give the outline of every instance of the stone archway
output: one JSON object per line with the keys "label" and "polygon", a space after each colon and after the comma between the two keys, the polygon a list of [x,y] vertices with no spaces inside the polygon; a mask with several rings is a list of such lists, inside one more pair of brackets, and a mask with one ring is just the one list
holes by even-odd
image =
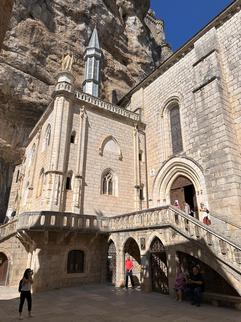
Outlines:
{"label": "stone archway", "polygon": [[160,240],[159,238],[155,237],[152,242],[150,246],[150,269],[152,286],[152,290],[155,291],[159,292],[163,294],[169,294],[168,279],[167,258],[166,252],[163,244]]}
{"label": "stone archway", "polygon": [[130,237],[129,237],[126,241],[124,245],[124,262],[129,256],[132,260],[134,265],[133,272],[133,277],[135,285],[135,286],[140,285],[141,275],[141,259],[140,250],[138,245],[134,238]]}
{"label": "stone archway", "polygon": [[233,296],[240,296],[236,289],[232,286],[230,282],[226,279],[216,270],[210,266],[210,263],[206,263],[199,258],[193,256],[185,252],[181,251],[176,251],[176,255],[178,266],[180,266],[185,274],[188,275],[192,272],[192,268],[195,266],[199,267],[200,271],[203,275],[205,282],[205,291],[209,292],[216,293]]}
{"label": "stone archway", "polygon": [[153,187],[153,206],[159,206],[171,204],[171,200],[170,193],[171,188],[176,179],[181,176],[189,180],[192,184],[195,190],[197,203],[198,207],[201,203],[208,204],[207,200],[207,196],[205,180],[201,167],[195,162],[189,159],[181,157],[174,157],[167,161],[159,170],[154,180]]}
{"label": "stone archway", "polygon": [[170,189],[170,201],[173,206],[175,202],[175,200],[178,200],[182,210],[185,211],[185,205],[182,205],[186,202],[189,205],[190,209],[187,214],[190,214],[191,211],[198,212],[198,208],[196,194],[195,188],[191,180],[184,176],[180,175],[175,180],[172,184],[172,185]]}
{"label": "stone archway", "polygon": [[7,257],[4,253],[0,252],[0,285],[6,285],[7,280],[8,264],[8,259]]}

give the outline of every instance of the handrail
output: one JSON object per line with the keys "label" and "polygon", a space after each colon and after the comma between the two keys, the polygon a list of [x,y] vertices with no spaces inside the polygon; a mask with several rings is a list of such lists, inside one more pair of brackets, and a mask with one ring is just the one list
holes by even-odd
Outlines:
{"label": "handrail", "polygon": [[237,224],[235,224],[227,220],[225,220],[221,218],[215,213],[214,214],[211,210],[210,212],[210,216],[213,217],[219,221],[220,221],[228,225],[232,226],[241,230],[241,226],[240,226]]}
{"label": "handrail", "polygon": [[197,219],[192,217],[193,216],[186,215],[185,213],[178,209],[173,206],[169,206],[173,211],[179,213],[181,216],[197,225],[215,236],[216,237],[223,240],[224,241],[228,243],[234,247],[238,248],[241,252],[241,246],[237,245],[237,244],[230,240],[226,237],[221,235],[220,234],[215,232],[211,227],[206,225],[202,223]]}

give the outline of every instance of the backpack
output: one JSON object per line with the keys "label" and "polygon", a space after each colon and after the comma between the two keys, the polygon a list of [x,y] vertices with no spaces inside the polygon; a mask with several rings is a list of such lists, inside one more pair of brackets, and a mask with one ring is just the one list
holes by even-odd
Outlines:
{"label": "backpack", "polygon": [[209,216],[205,216],[203,220],[203,223],[207,225],[211,225],[211,220],[207,217]]}
{"label": "backpack", "polygon": [[19,283],[18,290],[18,292],[21,292],[23,280],[22,278]]}

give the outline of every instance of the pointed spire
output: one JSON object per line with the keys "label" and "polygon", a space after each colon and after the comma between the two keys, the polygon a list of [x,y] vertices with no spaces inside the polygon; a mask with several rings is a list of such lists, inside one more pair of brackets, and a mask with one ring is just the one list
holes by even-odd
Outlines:
{"label": "pointed spire", "polygon": [[88,45],[84,53],[85,69],[85,75],[83,85],[83,90],[84,92],[92,95],[97,97],[99,96],[100,88],[100,72],[101,64],[102,52],[99,44],[98,33],[96,27],[95,27],[93,31]]}
{"label": "pointed spire", "polygon": [[87,48],[93,48],[100,49],[98,34],[96,27],[95,27],[93,31],[88,45]]}

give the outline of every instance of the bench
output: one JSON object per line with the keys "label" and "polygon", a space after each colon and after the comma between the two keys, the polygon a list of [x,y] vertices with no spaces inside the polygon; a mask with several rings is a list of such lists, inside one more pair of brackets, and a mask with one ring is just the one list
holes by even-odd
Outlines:
{"label": "bench", "polygon": [[239,296],[234,296],[216,293],[206,292],[203,293],[203,298],[204,302],[207,302],[212,304],[213,305],[217,306],[221,306],[232,307],[241,310],[241,297]]}

